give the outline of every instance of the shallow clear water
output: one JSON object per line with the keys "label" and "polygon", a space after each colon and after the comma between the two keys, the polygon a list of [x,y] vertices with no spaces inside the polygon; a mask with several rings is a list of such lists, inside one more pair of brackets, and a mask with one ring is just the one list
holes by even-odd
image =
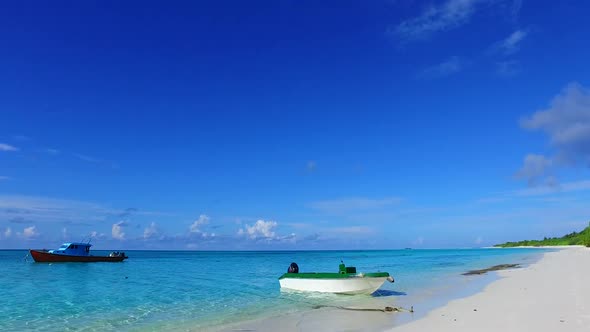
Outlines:
{"label": "shallow clear water", "polygon": [[[130,258],[122,263],[34,263],[30,257],[25,262],[26,251],[0,251],[0,331],[41,330],[45,331],[94,330],[101,331],[198,329],[281,313],[310,309],[315,305],[332,305],[389,298],[400,303],[410,303],[409,299],[419,301],[461,284],[460,273],[473,268],[482,268],[501,263],[528,263],[543,251],[537,249],[463,249],[455,250],[330,251],[220,252],[127,251]],[[341,259],[350,266],[356,266],[358,272],[389,271],[397,281],[393,284],[385,283],[377,297],[320,295],[280,292],[278,277],[285,272],[292,261],[297,262],[301,271],[337,271]]]}

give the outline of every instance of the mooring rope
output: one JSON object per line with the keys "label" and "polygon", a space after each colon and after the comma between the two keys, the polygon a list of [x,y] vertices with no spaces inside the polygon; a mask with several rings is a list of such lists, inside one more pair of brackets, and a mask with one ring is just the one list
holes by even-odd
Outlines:
{"label": "mooring rope", "polygon": [[318,309],[326,307],[327,308],[333,308],[345,310],[358,311],[366,311],[387,312],[402,312],[404,311],[412,313],[414,312],[412,305],[409,310],[402,307],[393,307],[387,306],[382,309],[380,308],[354,308],[338,306],[324,305],[315,305],[314,304],[313,309]]}

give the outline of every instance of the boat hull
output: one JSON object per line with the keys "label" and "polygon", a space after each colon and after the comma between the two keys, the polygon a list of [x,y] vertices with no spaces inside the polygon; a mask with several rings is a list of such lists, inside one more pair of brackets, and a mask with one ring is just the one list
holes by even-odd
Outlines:
{"label": "boat hull", "polygon": [[329,279],[325,278],[321,279],[303,278],[282,278],[279,280],[281,288],[285,289],[301,291],[318,292],[342,294],[371,294],[381,287],[387,279],[387,275],[382,277],[354,277]]}
{"label": "boat hull", "polygon": [[94,256],[90,255],[86,256],[78,256],[70,255],[56,254],[50,253],[46,251],[36,250],[30,250],[30,253],[35,262],[120,262],[127,258],[127,256]]}

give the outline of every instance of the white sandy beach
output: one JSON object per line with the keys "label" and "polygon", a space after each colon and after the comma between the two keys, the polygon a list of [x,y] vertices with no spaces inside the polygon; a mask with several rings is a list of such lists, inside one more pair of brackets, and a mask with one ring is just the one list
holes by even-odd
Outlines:
{"label": "white sandy beach", "polygon": [[446,305],[429,313],[426,317],[391,329],[392,332],[435,331],[451,331],[455,332],[470,331],[590,331],[590,249],[582,247],[563,247],[559,251],[546,253],[542,259],[527,268],[508,270],[498,272],[502,278],[489,285],[481,292],[472,296],[452,301]]}
{"label": "white sandy beach", "polygon": [[[477,294],[452,301],[426,315],[412,321],[412,316],[406,312],[398,313],[360,312],[336,310],[314,310],[306,313],[288,314],[258,321],[245,322],[223,329],[225,331],[382,331],[401,332],[450,331],[454,332],[471,331],[590,331],[590,249],[582,247],[561,247],[558,251],[546,253],[540,260],[525,268],[498,271],[500,278],[490,284]],[[400,322],[407,322],[410,318],[408,323],[397,326]]]}

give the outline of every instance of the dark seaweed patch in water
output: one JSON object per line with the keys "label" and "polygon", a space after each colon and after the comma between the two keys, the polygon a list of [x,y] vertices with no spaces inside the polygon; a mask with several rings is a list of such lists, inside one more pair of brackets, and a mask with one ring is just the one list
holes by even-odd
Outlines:
{"label": "dark seaweed patch in water", "polygon": [[499,264],[501,265],[497,265],[484,269],[476,270],[472,270],[464,273],[461,275],[479,275],[484,274],[491,271],[505,270],[506,269],[516,268],[520,267],[520,264]]}

